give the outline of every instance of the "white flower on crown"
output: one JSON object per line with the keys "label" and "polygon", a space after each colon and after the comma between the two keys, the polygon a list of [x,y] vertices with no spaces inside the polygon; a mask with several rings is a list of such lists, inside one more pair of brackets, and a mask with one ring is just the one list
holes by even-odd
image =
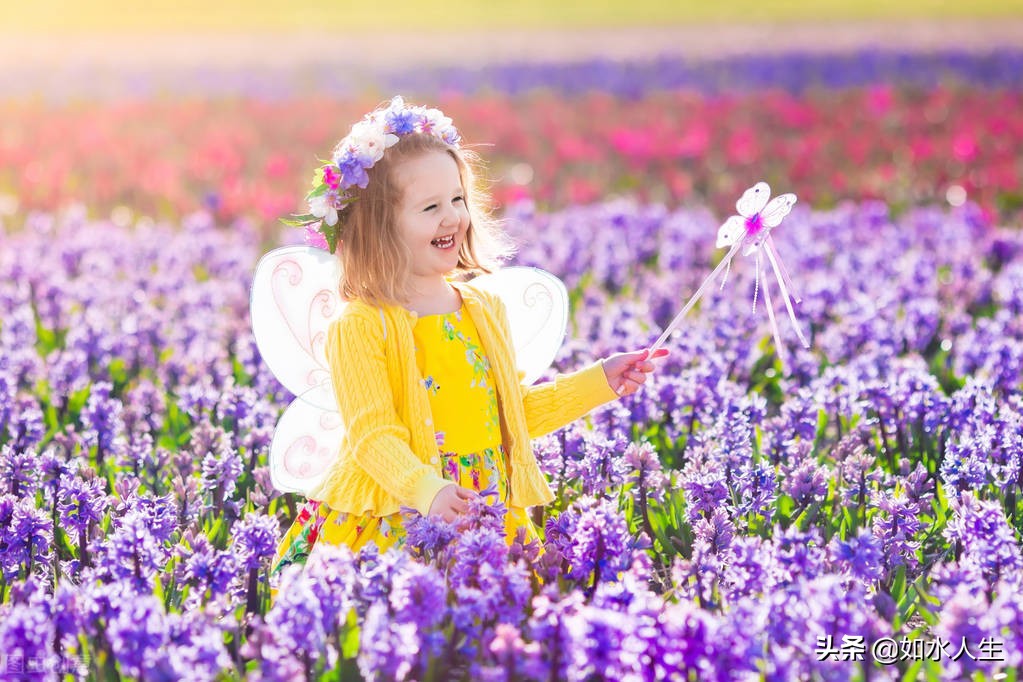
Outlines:
{"label": "white flower on crown", "polygon": [[321,195],[311,198],[308,202],[310,209],[310,213],[315,217],[323,219],[328,225],[332,226],[336,225],[338,221],[337,196],[336,192],[329,191]]}
{"label": "white flower on crown", "polygon": [[442,133],[448,129],[453,128],[453,122],[451,118],[444,115],[439,109],[433,108],[422,108],[423,123],[422,126],[424,133],[431,133],[443,137]]}
{"label": "white flower on crown", "polygon": [[366,119],[355,124],[339,150],[352,152],[359,157],[365,167],[376,163],[383,157],[385,149],[393,145],[398,141],[398,137],[392,134],[386,133],[381,123],[373,119]]}

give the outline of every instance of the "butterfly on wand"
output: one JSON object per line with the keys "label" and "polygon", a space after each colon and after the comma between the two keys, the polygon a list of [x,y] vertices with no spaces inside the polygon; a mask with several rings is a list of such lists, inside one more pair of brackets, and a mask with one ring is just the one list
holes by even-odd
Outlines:
{"label": "butterfly on wand", "polygon": [[770,186],[765,182],[760,182],[746,190],[736,204],[737,215],[732,215],[718,230],[716,248],[730,247],[728,252],[672,321],[653,345],[649,349],[651,353],[662,345],[677,328],[687,313],[704,294],[723,269],[725,273],[720,286],[724,286],[734,257],[741,250],[744,256],[755,255],[755,278],[753,308],[755,312],[758,293],[762,288],[779,360],[785,365],[786,357],[766,280],[761,286],[762,257],[765,253],[776,278],[780,292],[794,329],[803,346],[808,349],[809,345],[800,328],[792,304],[801,300],[791,293],[793,289],[788,273],[778,254],[771,237],[771,230],[778,226],[791,210],[797,199],[796,194],[786,193],[770,199]]}

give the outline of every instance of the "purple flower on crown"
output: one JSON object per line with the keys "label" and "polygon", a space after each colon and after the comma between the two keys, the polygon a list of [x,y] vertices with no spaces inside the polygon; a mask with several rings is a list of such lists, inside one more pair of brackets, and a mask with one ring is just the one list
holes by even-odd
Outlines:
{"label": "purple flower on crown", "polygon": [[417,126],[421,128],[421,117],[417,111],[405,108],[397,109],[389,108],[385,114],[386,130],[390,133],[400,136],[409,134],[416,131]]}
{"label": "purple flower on crown", "polygon": [[371,168],[373,164],[368,158],[359,154],[359,149],[351,148],[337,159],[337,165],[341,172],[342,178],[339,184],[343,190],[356,185],[364,189],[368,184],[369,179],[366,169]]}

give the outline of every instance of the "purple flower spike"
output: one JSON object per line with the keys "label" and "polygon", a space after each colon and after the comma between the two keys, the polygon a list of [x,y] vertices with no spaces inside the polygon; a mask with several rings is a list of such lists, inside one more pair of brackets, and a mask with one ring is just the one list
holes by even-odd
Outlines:
{"label": "purple flower spike", "polygon": [[233,529],[233,550],[244,568],[248,570],[260,567],[264,561],[272,558],[276,552],[276,547],[280,534],[280,526],[277,517],[256,513],[248,513]]}

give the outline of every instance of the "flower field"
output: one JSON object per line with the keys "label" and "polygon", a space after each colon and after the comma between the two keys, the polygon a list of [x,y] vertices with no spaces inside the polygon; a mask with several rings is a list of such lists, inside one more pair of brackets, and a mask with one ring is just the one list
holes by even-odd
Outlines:
{"label": "flower field", "polygon": [[643,390],[533,444],[559,499],[534,513],[546,545],[504,545],[500,507],[479,504],[457,525],[409,517],[409,553],[334,552],[304,572],[290,568],[271,586],[269,560],[304,500],[270,486],[266,455],[277,418],[291,399],[260,359],[248,320],[249,287],[256,262],[266,249],[301,238],[275,222],[298,208],[309,174],[334,143],[396,80],[348,92],[242,90],[218,99],[198,93],[59,99],[10,96],[0,101],[0,601],[0,677],[15,679],[380,680],[1017,680],[1023,661],[1023,392],[1023,62],[1014,51],[877,59],[878,68],[844,72],[800,55],[699,65],[649,63],[616,78],[599,62],[547,69],[504,67],[499,79],[436,70],[403,90],[443,109],[490,163],[494,195],[520,250],[515,261],[555,272],[571,291],[573,323],[552,371],[569,370],[614,351],[648,346],[723,255],[714,238],[742,190],[761,179],[801,200],[773,235],[802,301],[795,310],[812,346],[805,350],[779,309],[787,365],[779,362],[761,300],[753,311],[754,263],[739,257],[724,288],[713,287],[669,345],[673,352]]}

